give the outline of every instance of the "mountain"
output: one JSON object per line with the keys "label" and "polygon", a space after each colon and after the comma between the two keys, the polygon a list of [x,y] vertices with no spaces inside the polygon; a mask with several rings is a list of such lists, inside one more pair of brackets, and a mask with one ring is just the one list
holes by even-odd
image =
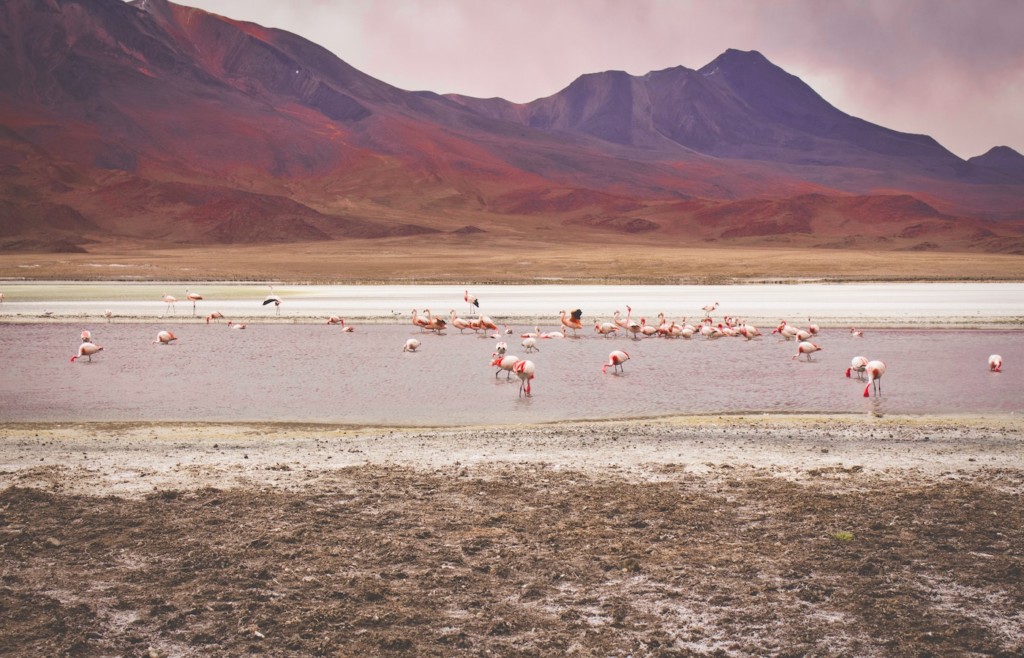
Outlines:
{"label": "mountain", "polygon": [[1012,180],[1024,181],[1024,156],[1013,149],[1005,146],[997,146],[980,156],[971,157],[967,162],[974,166],[986,168],[1004,174]]}
{"label": "mountain", "polygon": [[8,0],[0,6],[0,242],[5,249],[88,251],[115,240],[155,246],[364,240],[390,238],[485,240],[498,236],[530,242],[538,230],[572,226],[564,241],[614,233],[621,240],[671,240],[675,243],[799,244],[850,247],[874,241],[889,248],[1024,251],[1024,187],[1018,154],[1006,148],[964,162],[927,136],[904,134],[846,115],[759,53],[729,50],[701,69],[672,68],[638,77],[614,71],[584,75],[553,96],[526,103],[401,90],[355,69],[328,51],[296,35],[158,0]]}

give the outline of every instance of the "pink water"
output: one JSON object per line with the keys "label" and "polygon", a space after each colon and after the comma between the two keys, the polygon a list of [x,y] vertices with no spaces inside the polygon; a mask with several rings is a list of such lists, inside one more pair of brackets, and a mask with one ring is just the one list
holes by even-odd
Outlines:
{"label": "pink water", "polygon": [[[859,340],[844,329],[825,329],[817,341],[824,349],[809,363],[791,359],[797,344],[768,337],[748,342],[741,339],[691,340],[604,338],[582,331],[583,338],[540,341],[540,353],[525,354],[518,334],[531,328],[515,326],[516,335],[506,337],[510,353],[533,360],[537,368],[532,398],[519,398],[517,379],[496,378],[489,362],[496,340],[455,332],[440,336],[415,333],[409,325],[367,325],[350,334],[325,324],[250,324],[245,331],[232,330],[223,325],[185,324],[170,327],[180,339],[170,345],[151,344],[163,324],[0,325],[0,345],[5,361],[0,386],[0,421],[301,421],[405,426],[531,423],[570,420],[748,412],[777,412],[918,414],[1024,412],[1024,331],[872,330]],[[882,397],[862,398],[863,384],[842,375],[855,354],[887,362]],[[70,363],[83,328],[91,329],[96,343],[105,347],[91,362]],[[601,374],[601,366],[612,349],[623,349],[631,355],[623,375]],[[991,353],[1001,353],[1006,364],[1002,373],[989,373],[986,360]],[[402,353],[402,344],[414,334],[423,344],[417,353]]]}

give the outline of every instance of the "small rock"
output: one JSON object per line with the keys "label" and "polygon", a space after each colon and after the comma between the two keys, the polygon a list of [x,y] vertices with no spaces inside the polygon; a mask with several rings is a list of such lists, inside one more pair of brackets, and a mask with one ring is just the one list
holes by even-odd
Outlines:
{"label": "small rock", "polygon": [[56,538],[51,536],[46,539],[45,543],[49,546],[55,548],[62,546],[62,542]]}

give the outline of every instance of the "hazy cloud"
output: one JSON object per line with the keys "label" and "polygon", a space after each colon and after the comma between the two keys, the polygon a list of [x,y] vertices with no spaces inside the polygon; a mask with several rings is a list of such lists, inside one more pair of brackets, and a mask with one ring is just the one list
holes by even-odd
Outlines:
{"label": "hazy cloud", "polygon": [[290,0],[192,0],[185,3],[223,15],[297,33],[325,47],[363,72],[404,89],[455,93],[525,102],[557,92],[581,74],[619,68],[635,75],[679,65],[698,69],[728,48],[758,50],[781,67],[805,80],[839,109],[896,130],[928,134],[962,157],[977,155],[1000,143],[1024,153],[1024,42],[1019,33],[1024,21],[1024,3],[1016,0],[627,0]]}

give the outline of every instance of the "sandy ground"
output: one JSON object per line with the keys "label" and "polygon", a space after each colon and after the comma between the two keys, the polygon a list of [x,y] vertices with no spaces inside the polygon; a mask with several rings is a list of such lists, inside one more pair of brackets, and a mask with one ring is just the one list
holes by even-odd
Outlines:
{"label": "sandy ground", "polygon": [[316,425],[60,424],[0,425],[0,655],[348,655],[680,656],[689,655],[1024,655],[1024,446],[1018,417],[898,418],[864,416],[725,416],[522,427],[390,430]]}
{"label": "sandy ground", "polygon": [[372,240],[351,240],[290,245],[221,245],[155,249],[138,243],[93,244],[85,254],[0,252],[0,278],[46,280],[212,281],[224,280],[306,283],[453,283],[457,285],[497,283],[609,283],[632,284],[729,283],[739,281],[787,281],[806,278],[836,281],[1024,281],[1024,256],[992,253],[895,251],[882,249],[821,249],[783,244],[775,247],[715,246],[707,243],[666,245],[664,236],[633,236],[625,242],[613,234],[588,236],[560,234],[558,240],[538,239],[539,233],[528,231],[520,238],[487,233],[455,238],[449,235]]}

